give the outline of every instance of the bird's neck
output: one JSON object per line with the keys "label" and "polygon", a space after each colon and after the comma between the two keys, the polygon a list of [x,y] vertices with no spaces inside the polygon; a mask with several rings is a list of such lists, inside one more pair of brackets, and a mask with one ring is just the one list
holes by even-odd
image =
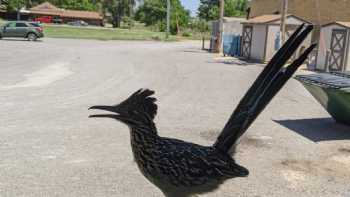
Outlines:
{"label": "bird's neck", "polygon": [[[157,143],[159,142],[160,138],[158,135],[148,131],[141,129],[135,128],[131,128],[131,144],[132,150],[135,160],[138,165],[143,165],[148,160],[145,158],[152,159],[150,158],[149,157],[149,152],[153,152],[152,151]],[[148,155],[148,157],[145,156]]]}
{"label": "bird's neck", "polygon": [[132,144],[140,146],[145,145],[146,147],[148,143],[152,144],[153,141],[158,139],[159,137],[155,130],[147,128],[148,127],[130,127],[131,135]]}
{"label": "bird's neck", "polygon": [[146,135],[154,135],[158,136],[156,128],[152,125],[134,125],[130,126],[129,124],[129,126],[132,136],[133,134]]}

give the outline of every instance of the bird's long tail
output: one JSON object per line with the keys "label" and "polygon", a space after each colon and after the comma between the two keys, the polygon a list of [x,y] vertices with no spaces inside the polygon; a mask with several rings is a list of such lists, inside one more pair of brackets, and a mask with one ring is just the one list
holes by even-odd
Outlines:
{"label": "bird's long tail", "polygon": [[224,152],[230,151],[231,149],[252,123],[270,102],[297,70],[305,61],[316,45],[314,44],[309,47],[301,56],[288,66],[283,67],[299,47],[312,30],[314,26],[303,27],[306,25],[301,25],[293,34],[278,52],[273,57],[240,102],[223,129],[214,145],[215,148]]}

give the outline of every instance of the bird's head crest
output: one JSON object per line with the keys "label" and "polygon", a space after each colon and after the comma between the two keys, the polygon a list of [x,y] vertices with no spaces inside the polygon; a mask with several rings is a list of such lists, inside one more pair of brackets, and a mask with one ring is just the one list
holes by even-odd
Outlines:
{"label": "bird's head crest", "polygon": [[128,98],[124,101],[119,104],[111,106],[101,105],[90,107],[89,110],[94,109],[98,110],[102,110],[112,112],[112,114],[106,114],[90,115],[89,118],[111,118],[119,120],[125,123],[128,123],[138,121],[153,121],[157,113],[158,106],[155,103],[157,98],[151,97],[155,92],[151,90],[147,89],[140,89],[134,93]]}

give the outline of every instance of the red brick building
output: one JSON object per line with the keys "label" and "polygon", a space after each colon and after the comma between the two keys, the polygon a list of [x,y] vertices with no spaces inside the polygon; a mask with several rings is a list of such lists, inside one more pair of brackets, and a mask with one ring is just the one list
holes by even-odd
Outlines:
{"label": "red brick building", "polygon": [[71,21],[82,20],[86,22],[91,25],[95,25],[102,26],[103,24],[103,17],[100,13],[91,11],[87,11],[69,10],[58,8],[50,3],[46,2],[41,4],[30,9],[29,10],[29,17],[34,18],[44,16],[50,16],[62,19],[64,23],[70,22]]}

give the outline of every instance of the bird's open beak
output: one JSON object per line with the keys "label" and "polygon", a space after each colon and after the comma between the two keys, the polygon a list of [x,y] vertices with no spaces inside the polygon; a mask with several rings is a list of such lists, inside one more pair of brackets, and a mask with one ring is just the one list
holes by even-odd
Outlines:
{"label": "bird's open beak", "polygon": [[88,109],[90,110],[102,110],[112,112],[118,113],[116,109],[116,107],[112,106],[93,106]]}
{"label": "bird's open beak", "polygon": [[117,114],[104,114],[90,115],[89,118],[115,118],[113,119],[120,117],[120,116],[116,107],[114,106],[92,106],[94,107],[90,107],[89,110],[102,110],[112,112]]}

